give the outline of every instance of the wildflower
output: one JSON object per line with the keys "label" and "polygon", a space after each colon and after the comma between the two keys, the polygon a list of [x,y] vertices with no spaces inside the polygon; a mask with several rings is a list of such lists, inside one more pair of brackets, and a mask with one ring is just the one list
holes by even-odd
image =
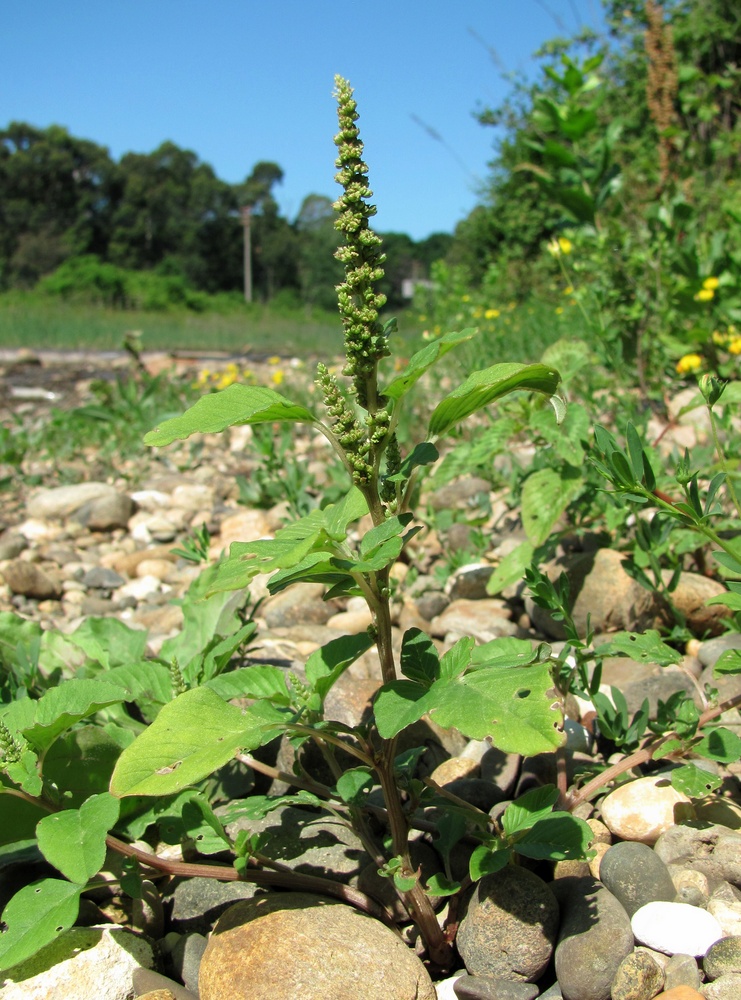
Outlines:
{"label": "wildflower", "polygon": [[566,295],[572,295],[574,291],[573,286],[570,285],[563,289],[563,294]]}
{"label": "wildflower", "polygon": [[719,287],[719,278],[710,276],[703,280],[703,289],[714,291]]}
{"label": "wildflower", "polygon": [[500,315],[500,311],[494,308],[490,308],[485,311],[484,315],[486,319],[497,319]]}
{"label": "wildflower", "polygon": [[558,306],[555,310],[556,315],[561,315],[564,311],[563,307],[562,306]]}
{"label": "wildflower", "polygon": [[462,295],[461,299],[464,303],[470,301],[470,295],[466,294]]}
{"label": "wildflower", "polygon": [[728,349],[730,353],[736,355],[741,354],[741,336],[737,336],[733,337],[728,345]]}
{"label": "wildflower", "polygon": [[559,237],[550,241],[548,245],[548,252],[554,257],[559,257],[563,255],[567,255],[571,253],[573,249],[573,244],[567,237]]}
{"label": "wildflower", "polygon": [[696,353],[688,353],[680,358],[676,366],[676,370],[678,374],[685,374],[697,372],[702,366],[702,356]]}
{"label": "wildflower", "polygon": [[284,374],[282,370],[278,369],[272,373],[271,378],[272,382],[276,385],[280,385],[284,379]]}
{"label": "wildflower", "polygon": [[268,364],[271,365],[276,365],[280,363],[281,359],[279,356],[271,356],[268,360]]}
{"label": "wildflower", "polygon": [[702,287],[694,296],[694,300],[700,302],[707,302],[711,301],[715,297],[715,293],[714,289],[710,288],[706,288]]}
{"label": "wildflower", "polygon": [[715,329],[712,334],[712,339],[715,344],[719,346],[722,346],[728,342],[729,338],[728,333],[724,334]]}

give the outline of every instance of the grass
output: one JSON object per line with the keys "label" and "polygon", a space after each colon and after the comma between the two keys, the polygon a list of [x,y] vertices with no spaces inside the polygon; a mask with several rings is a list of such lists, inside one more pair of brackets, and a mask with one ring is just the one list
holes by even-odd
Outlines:
{"label": "grass", "polygon": [[274,309],[262,304],[238,305],[226,312],[211,311],[200,313],[184,310],[153,311],[123,310],[102,306],[69,302],[32,292],[0,294],[0,347],[57,350],[114,350],[120,348],[126,331],[141,331],[145,350],[222,351],[238,354],[260,355],[333,356],[342,351],[342,337],[339,318],[330,312]]}

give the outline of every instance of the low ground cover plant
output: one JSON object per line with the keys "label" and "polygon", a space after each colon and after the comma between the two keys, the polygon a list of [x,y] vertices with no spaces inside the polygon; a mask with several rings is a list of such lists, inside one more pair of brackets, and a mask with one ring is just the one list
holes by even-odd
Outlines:
{"label": "low ground cover plant", "polygon": [[[151,871],[301,888],[338,897],[390,923],[393,918],[379,900],[336,881],[285,871],[270,858],[270,846],[247,831],[230,840],[226,815],[214,813],[222,772],[236,758],[259,770],[258,749],[284,735],[296,749],[316,745],[333,778],[330,783],[305,770],[288,777],[291,793],[270,798],[255,795],[229,803],[229,815],[261,816],[283,803],[330,812],[352,826],[418,928],[429,959],[441,969],[452,966],[455,919],[440,923],[433,904],[438,897],[456,898],[474,882],[521,857],[539,860],[588,858],[592,830],[572,812],[582,802],[635,764],[662,754],[677,763],[690,753],[726,763],[739,758],[741,739],[715,722],[729,704],[713,704],[700,714],[687,698],[675,700],[651,730],[648,717],[626,718],[622,703],[599,699],[599,658],[610,653],[675,664],[679,653],[656,632],[614,636],[608,649],[596,650],[570,619],[567,580],[553,581],[539,570],[537,555],[584,480],[567,472],[583,464],[590,417],[578,404],[568,411],[559,393],[561,375],[549,358],[534,363],[501,362],[472,372],[430,408],[424,440],[402,440],[399,428],[416,386],[444,357],[476,336],[473,329],[444,333],[428,342],[397,370],[386,365],[393,327],[380,321],[383,258],[380,241],[368,224],[373,214],[353,92],[338,76],[338,228],[345,241],[336,253],[346,272],[337,296],[345,334],[344,368],[336,375],[325,363],[317,366],[317,400],[296,402],[273,388],[234,381],[147,433],[146,443],[155,447],[240,425],[277,428],[305,425],[328,440],[346,475],[346,489],[332,501],[311,506],[297,483],[294,517],[270,539],[232,545],[229,555],[202,571],[185,598],[183,631],[146,660],[146,636],[112,620],[91,619],[69,636],[45,631],[10,614],[2,621],[0,653],[7,670],[0,696],[0,799],[3,805],[2,849],[6,857],[43,856],[59,873],[22,888],[2,911],[0,970],[15,966],[75,923],[81,897],[100,882],[109,851],[122,857],[120,890],[136,898]],[[514,419],[551,444],[559,463],[534,470],[535,486],[523,485],[523,509],[532,529],[530,548],[518,554],[515,575],[527,574],[534,600],[562,617],[569,641],[559,655],[546,643],[505,637],[480,645],[466,636],[443,652],[420,628],[407,629],[397,658],[391,636],[392,568],[423,525],[416,511],[419,479],[439,461],[441,443],[463,423],[511,396]],[[420,780],[415,769],[421,748],[399,749],[404,737],[422,717],[515,754],[563,753],[565,700],[574,693],[593,698],[606,732],[625,753],[620,763],[576,789],[547,786],[530,791],[509,806],[498,822]],[[267,572],[272,595],[301,580],[325,584],[327,597],[363,597],[374,622],[367,632],[336,638],[309,656],[302,679],[274,665],[245,662],[255,631],[248,595],[253,577]],[[711,542],[729,578],[726,606],[738,611],[741,551],[714,527],[725,470],[703,485],[687,461],[675,474],[682,494],[665,500],[652,461],[636,431],[629,429],[624,449],[607,431],[597,430],[594,472],[626,503],[655,506],[667,517]],[[324,715],[326,697],[344,670],[374,645],[384,680],[368,720],[353,728]],[[424,879],[411,860],[410,835],[423,807],[440,806],[448,817],[439,829],[440,871]],[[195,862],[168,861],[132,842],[162,838],[186,844]],[[465,836],[473,841],[468,874],[455,880],[449,853]],[[682,787],[706,795],[709,781],[690,767],[677,770]],[[379,837],[369,820],[368,792],[380,791],[385,834]],[[187,550],[188,559],[205,562],[206,538],[196,535]],[[577,352],[560,348],[573,377],[581,367]],[[733,654],[719,662],[718,671],[739,671],[741,658]],[[704,389],[711,408],[721,398],[719,382]]]}

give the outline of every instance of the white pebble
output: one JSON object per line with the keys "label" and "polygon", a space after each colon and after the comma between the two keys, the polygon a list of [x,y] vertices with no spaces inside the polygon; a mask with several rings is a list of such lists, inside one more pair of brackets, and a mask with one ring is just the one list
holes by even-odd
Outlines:
{"label": "white pebble", "polygon": [[686,954],[694,956],[704,956],[712,945],[724,936],[721,926],[711,914],[700,908],[684,903],[655,901],[647,904],[636,911],[631,920],[631,926],[636,940],[650,948],[670,955],[679,954]]}

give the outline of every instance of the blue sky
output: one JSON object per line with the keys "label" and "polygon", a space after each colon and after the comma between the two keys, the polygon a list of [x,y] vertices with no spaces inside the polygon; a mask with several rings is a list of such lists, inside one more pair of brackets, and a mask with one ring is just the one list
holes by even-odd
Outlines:
{"label": "blue sky", "polygon": [[336,197],[333,136],[337,126],[332,95],[334,73],[347,77],[355,89],[372,188],[379,208],[374,226],[380,230],[406,232],[418,240],[435,231],[449,231],[476,204],[476,186],[486,175],[495,135],[472,117],[476,106],[501,103],[510,88],[501,71],[536,73],[532,54],[543,41],[586,25],[601,28],[600,0],[272,0],[18,0],[4,0],[1,5],[0,128],[15,119],[43,127],[53,123],[107,147],[116,159],[128,151],[149,152],[168,139],[195,152],[227,182],[241,181],[258,160],[274,160],[285,170],[285,180],[276,193],[283,212],[292,219],[309,192]]}

